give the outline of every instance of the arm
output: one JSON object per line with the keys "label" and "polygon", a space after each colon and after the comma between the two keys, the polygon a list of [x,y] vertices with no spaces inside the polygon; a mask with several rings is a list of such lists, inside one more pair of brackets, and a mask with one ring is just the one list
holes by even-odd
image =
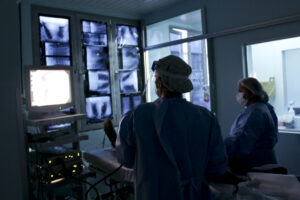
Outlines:
{"label": "arm", "polygon": [[124,115],[122,119],[120,121],[118,134],[116,144],[116,149],[118,161],[126,167],[129,168],[133,168],[134,162],[135,161],[136,143],[135,136],[133,130],[133,116],[132,112],[128,112],[128,113]]}
{"label": "arm", "polygon": [[227,168],[227,158],[223,141],[219,125],[215,117],[214,116],[212,121],[211,128],[211,133],[209,142],[208,159],[208,165],[206,171],[206,177],[209,179],[222,175],[226,172]]}
{"label": "arm", "polygon": [[238,129],[234,129],[238,131],[237,132],[231,136],[225,139],[225,143],[227,151],[228,156],[233,158],[237,158],[245,155],[249,155],[253,149],[256,141],[259,139],[260,135],[264,130],[264,125],[265,121],[263,117],[262,113],[261,113],[257,111],[253,111],[248,118],[244,119],[245,121],[246,119],[244,126]]}

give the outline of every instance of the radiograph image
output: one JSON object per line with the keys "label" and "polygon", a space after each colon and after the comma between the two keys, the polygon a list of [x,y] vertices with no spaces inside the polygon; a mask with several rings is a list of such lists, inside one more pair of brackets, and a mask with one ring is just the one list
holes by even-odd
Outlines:
{"label": "radiograph image", "polygon": [[55,43],[45,42],[45,55],[48,56],[70,56],[70,48],[68,43]]}
{"label": "radiograph image", "polygon": [[130,45],[137,46],[138,44],[138,32],[136,27],[132,26],[119,25],[121,26],[117,26],[117,37],[118,45]]}
{"label": "radiograph image", "polygon": [[141,104],[142,99],[141,96],[128,96],[126,97],[122,97],[122,114],[124,114],[133,109],[140,104]]}
{"label": "radiograph image", "polygon": [[120,72],[120,86],[121,92],[125,94],[134,93],[138,92],[138,83],[137,74],[137,70],[133,70],[135,71],[127,72]]}
{"label": "radiograph image", "polygon": [[68,57],[46,57],[46,65],[49,66],[55,66],[60,65],[65,66],[69,66],[71,65],[70,58]]}
{"label": "radiograph image", "polygon": [[108,67],[108,54],[107,49],[106,47],[94,46],[87,46],[86,49],[86,60],[87,68],[88,70],[103,69],[107,69]]}
{"label": "radiograph image", "polygon": [[39,18],[40,26],[40,33],[41,41],[44,42],[57,42],[68,43],[69,41],[69,20],[64,18],[63,18],[40,16]]}
{"label": "radiograph image", "polygon": [[82,21],[83,37],[83,41],[85,45],[96,45],[107,46],[107,33],[106,24],[102,23],[93,22],[87,21]]}
{"label": "radiograph image", "polygon": [[112,113],[111,104],[111,100],[110,96],[105,96],[101,97],[92,97],[86,98],[86,111],[88,119],[90,119],[90,122],[99,121],[103,120],[106,118],[107,118],[111,117]]}
{"label": "radiograph image", "polygon": [[109,75],[109,71],[105,70],[100,70],[102,71],[90,71],[88,72],[89,84],[89,89],[90,91],[94,91],[98,92],[102,94],[109,94],[110,92],[110,84]]}
{"label": "radiograph image", "polygon": [[139,66],[139,52],[137,47],[123,47],[122,50],[122,68],[125,69],[137,69]]}

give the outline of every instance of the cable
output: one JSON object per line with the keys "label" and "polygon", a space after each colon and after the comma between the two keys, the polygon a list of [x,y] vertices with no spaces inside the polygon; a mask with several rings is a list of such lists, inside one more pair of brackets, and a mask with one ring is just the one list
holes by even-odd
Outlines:
{"label": "cable", "polygon": [[90,190],[100,183],[106,179],[111,176],[119,170],[120,170],[123,165],[122,163],[119,167],[107,175],[105,176],[101,179],[95,183],[86,191],[85,195],[85,199],[87,199],[87,196]]}
{"label": "cable", "polygon": [[[88,185],[91,187],[92,187],[92,184],[86,181],[76,177],[70,177],[73,179],[79,181]],[[96,200],[101,200],[101,195],[100,197],[99,192],[95,187],[93,188],[97,196]]]}

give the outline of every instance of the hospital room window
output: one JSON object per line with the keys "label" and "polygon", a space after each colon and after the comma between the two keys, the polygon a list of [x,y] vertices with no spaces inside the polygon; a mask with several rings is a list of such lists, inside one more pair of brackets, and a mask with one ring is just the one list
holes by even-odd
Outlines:
{"label": "hospital room window", "polygon": [[275,111],[278,117],[278,121],[279,129],[283,131],[300,131],[300,94],[299,89],[300,81],[299,77],[300,71],[300,36],[291,38],[267,42],[249,45],[246,46],[247,64],[247,68],[248,76],[256,78],[261,82],[265,90],[269,96],[269,103],[274,106]]}
{"label": "hospital room window", "polygon": [[[189,13],[147,26],[146,29],[147,33],[146,42],[151,49],[146,51],[145,54],[146,76],[148,79],[154,75],[151,70],[152,62],[165,56],[174,55],[181,58],[192,67],[192,74],[189,76],[193,84],[193,89],[191,92],[183,94],[184,98],[193,103],[211,109],[210,91],[209,84],[209,72],[207,58],[207,47],[206,40],[195,39],[188,42],[180,42],[176,44],[165,47],[158,47],[165,42],[172,41],[176,42],[176,41],[203,34],[201,10],[197,10]],[[147,101],[154,101],[157,97],[155,91],[155,87],[153,82],[149,80],[147,92]],[[150,47],[155,44],[155,49]]]}
{"label": "hospital room window", "polygon": [[39,15],[40,41],[40,65],[53,66],[61,65],[67,66],[71,66],[71,52],[70,48],[69,19],[60,17],[54,17]]}

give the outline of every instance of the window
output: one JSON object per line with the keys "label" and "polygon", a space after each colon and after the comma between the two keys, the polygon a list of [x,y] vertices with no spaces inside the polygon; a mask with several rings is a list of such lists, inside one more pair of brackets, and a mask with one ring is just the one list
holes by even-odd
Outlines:
{"label": "window", "polygon": [[[190,76],[194,89],[190,92],[184,94],[184,98],[198,105],[211,109],[208,64],[207,59],[206,40],[198,40],[196,39],[191,42],[183,42],[165,47],[158,47],[164,42],[171,41],[175,42],[179,40],[202,34],[202,24],[201,11],[197,10],[165,21],[150,25],[146,28],[147,32],[147,46],[156,44],[156,47],[146,51],[145,55],[147,78],[152,77],[153,73],[150,68],[153,62],[154,61],[171,54],[181,58],[192,67],[192,73]],[[149,82],[148,85],[147,100],[152,101],[156,99],[155,88],[153,82]],[[160,37],[155,37],[154,34],[160,35]]]}
{"label": "window", "polygon": [[102,128],[103,122],[106,118],[110,118],[114,123],[118,122],[121,116],[141,103],[145,101],[144,74],[142,58],[140,50],[140,30],[139,23],[135,21],[114,18],[91,16],[75,12],[55,10],[38,7],[33,8],[34,24],[33,29],[34,55],[34,64],[46,66],[72,66],[74,80],[73,81],[75,96],[75,112],[87,114],[87,120],[82,120],[81,130],[86,130]]}
{"label": "window", "polygon": [[299,89],[300,81],[299,77],[300,71],[299,61],[300,55],[300,37],[295,37],[293,38],[285,39],[249,45],[246,46],[247,60],[247,66],[248,76],[257,78],[262,84],[269,97],[269,103],[273,105],[279,121],[279,129],[293,131],[300,130],[300,96]]}

